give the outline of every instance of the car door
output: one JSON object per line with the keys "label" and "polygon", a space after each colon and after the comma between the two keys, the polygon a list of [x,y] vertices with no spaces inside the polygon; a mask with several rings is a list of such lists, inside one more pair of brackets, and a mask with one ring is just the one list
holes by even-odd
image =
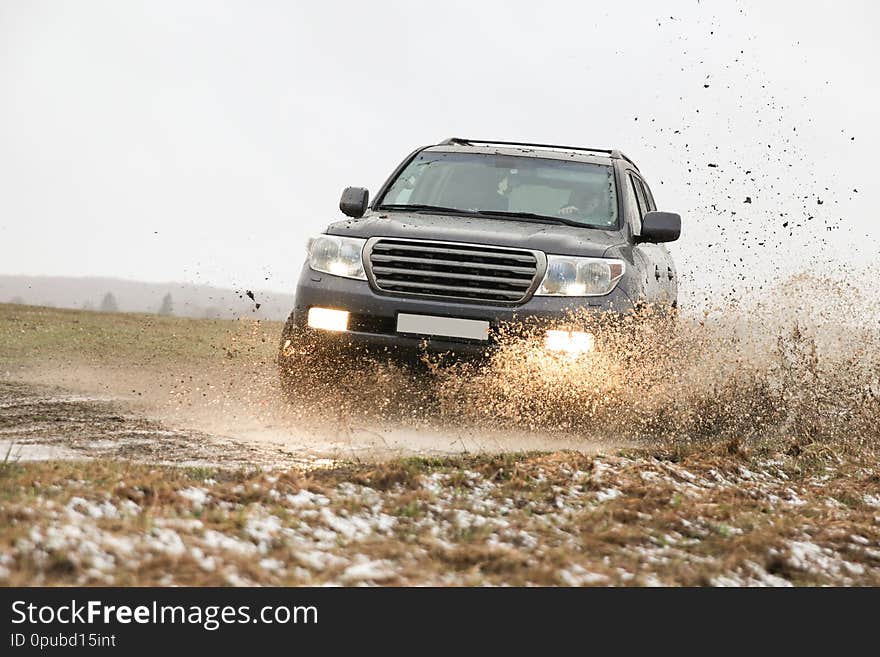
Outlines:
{"label": "car door", "polygon": [[[665,244],[656,244],[656,255],[659,268],[659,276],[658,283],[661,303],[673,306],[677,305],[677,293],[678,289],[676,269],[671,255]],[[653,196],[647,183],[639,176],[635,176],[636,186],[639,191],[638,198],[643,204],[644,212],[653,211],[657,209]]]}
{"label": "car door", "polygon": [[[663,257],[658,244],[646,242],[638,242],[633,249],[634,259],[640,270],[641,282],[644,288],[641,303],[659,304],[663,302],[664,290],[661,281],[661,268]],[[639,179],[633,171],[627,171],[625,178],[625,185],[626,211],[633,235],[637,236],[641,234],[641,223],[647,207]]]}

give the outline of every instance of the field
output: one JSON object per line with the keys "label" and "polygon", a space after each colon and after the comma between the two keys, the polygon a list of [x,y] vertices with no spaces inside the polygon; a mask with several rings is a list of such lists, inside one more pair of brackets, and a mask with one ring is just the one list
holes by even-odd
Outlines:
{"label": "field", "polygon": [[[644,377],[664,411],[627,402],[628,389],[571,388],[560,394],[551,385],[583,374],[554,367],[552,380],[528,400],[517,396],[517,376],[539,379],[527,355],[523,371],[511,371],[512,358],[492,372],[437,370],[429,381],[386,365],[365,366],[336,400],[284,402],[278,388],[275,360],[280,324],[268,322],[215,321],[0,305],[0,581],[7,585],[284,584],[482,585],[880,585],[880,472],[875,350],[847,369],[797,331],[771,353],[786,357],[764,366],[735,353],[736,373],[716,363],[699,378],[677,361]],[[676,387],[674,396],[657,383],[677,371],[690,387]],[[690,335],[687,343],[708,350]]]}

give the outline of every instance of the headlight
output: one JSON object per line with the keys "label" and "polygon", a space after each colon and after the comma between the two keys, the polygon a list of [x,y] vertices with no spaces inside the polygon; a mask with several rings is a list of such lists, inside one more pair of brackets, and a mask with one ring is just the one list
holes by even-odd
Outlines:
{"label": "headlight", "polygon": [[611,292],[625,271],[625,262],[616,259],[547,255],[547,271],[541,284],[535,294],[541,296],[602,296]]}
{"label": "headlight", "polygon": [[595,338],[593,334],[579,331],[555,330],[548,330],[545,335],[544,346],[549,351],[560,352],[564,352],[572,356],[577,356],[591,352],[595,349]]}
{"label": "headlight", "polygon": [[329,235],[321,235],[309,240],[308,247],[308,258],[310,267],[314,270],[342,277],[366,280],[363,264],[362,253],[366,240],[362,239]]}
{"label": "headlight", "polygon": [[309,327],[331,331],[335,331],[339,332],[348,330],[349,315],[349,311],[318,307],[311,307],[308,312],[307,319],[307,323]]}

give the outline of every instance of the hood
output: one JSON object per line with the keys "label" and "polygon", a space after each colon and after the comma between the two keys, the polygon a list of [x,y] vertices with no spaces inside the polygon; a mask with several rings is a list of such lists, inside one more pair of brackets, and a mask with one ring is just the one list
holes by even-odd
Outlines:
{"label": "hood", "polygon": [[380,237],[389,237],[483,244],[533,249],[553,254],[600,257],[611,247],[626,242],[623,234],[619,231],[511,220],[502,218],[467,217],[396,212],[381,212],[366,214],[363,218],[342,220],[331,224],[327,230],[328,234],[363,238]]}

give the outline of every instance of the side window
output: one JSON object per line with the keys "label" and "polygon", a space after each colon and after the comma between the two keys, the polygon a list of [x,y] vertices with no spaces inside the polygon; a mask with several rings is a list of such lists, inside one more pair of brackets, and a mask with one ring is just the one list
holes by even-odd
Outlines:
{"label": "side window", "polygon": [[650,189],[645,181],[641,179],[641,183],[643,190],[647,203],[648,211],[656,211],[657,207]]}
{"label": "side window", "polygon": [[634,235],[641,235],[641,221],[643,214],[644,201],[639,198],[640,192],[634,177],[631,174],[627,176],[629,183],[625,185],[626,191],[627,217],[630,222],[632,229]]}
{"label": "side window", "polygon": [[637,196],[640,213],[640,218],[643,218],[645,214],[649,211],[649,209],[644,190],[643,183],[640,178],[632,175],[630,177],[635,189],[636,196]]}

